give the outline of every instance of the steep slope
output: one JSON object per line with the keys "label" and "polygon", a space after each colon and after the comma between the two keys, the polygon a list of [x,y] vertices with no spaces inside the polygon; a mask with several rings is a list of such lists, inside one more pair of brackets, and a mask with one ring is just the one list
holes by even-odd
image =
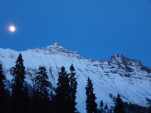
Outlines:
{"label": "steep slope", "polygon": [[149,90],[151,86],[151,69],[150,69],[146,67],[140,62],[136,60],[128,58],[124,56],[120,55],[114,55],[107,61],[96,61],[82,57],[78,54],[75,52],[69,51],[56,43],[46,48],[36,49],[31,49],[24,51],[17,51],[9,49],[0,49],[0,61],[4,66],[4,67],[8,81],[12,79],[12,74],[11,76],[10,71],[11,67],[15,64],[15,61],[19,53],[22,53],[24,60],[24,65],[25,63],[27,73],[26,78],[27,82],[32,85],[32,79],[34,75],[36,69],[41,65],[46,67],[49,74],[49,78],[55,88],[58,77],[58,72],[61,66],[65,66],[68,71],[70,65],[73,64],[76,69],[77,75],[78,84],[77,101],[77,107],[79,111],[84,112],[85,112],[85,91],[86,81],[89,76],[92,81],[93,81],[94,86],[94,90],[96,94],[98,104],[102,99],[106,104],[113,105],[113,102],[112,97],[116,96],[119,93],[125,101],[133,103],[144,106],[148,105],[147,104],[147,100],[145,99],[151,99],[151,90]]}

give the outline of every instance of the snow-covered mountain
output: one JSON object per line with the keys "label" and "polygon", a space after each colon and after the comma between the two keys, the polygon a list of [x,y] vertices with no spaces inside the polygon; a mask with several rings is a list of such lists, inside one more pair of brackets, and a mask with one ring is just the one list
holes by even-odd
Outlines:
{"label": "snow-covered mountain", "polygon": [[113,105],[113,102],[112,97],[117,96],[115,95],[120,94],[125,101],[129,102],[143,106],[147,106],[147,99],[151,99],[151,69],[147,67],[146,67],[139,61],[125,57],[126,56],[116,54],[111,57],[111,59],[104,61],[100,61],[88,59],[82,57],[77,53],[64,48],[57,43],[52,44],[54,45],[49,46],[46,48],[35,49],[31,49],[23,51],[17,51],[9,49],[0,49],[0,63],[2,63],[8,80],[12,80],[12,74],[11,76],[10,71],[11,67],[15,65],[15,62],[17,57],[19,53],[23,53],[22,54],[26,68],[27,73],[26,78],[27,82],[32,85],[32,78],[34,75],[36,69],[40,66],[45,66],[47,69],[49,76],[50,81],[51,81],[55,88],[58,77],[58,72],[61,66],[65,66],[67,71],[72,63],[76,69],[78,85],[77,94],[77,107],[79,111],[84,112],[85,112],[85,97],[86,99],[85,90],[86,82],[88,77],[93,81],[95,94],[96,94],[98,104],[102,99],[106,104],[111,105]]}

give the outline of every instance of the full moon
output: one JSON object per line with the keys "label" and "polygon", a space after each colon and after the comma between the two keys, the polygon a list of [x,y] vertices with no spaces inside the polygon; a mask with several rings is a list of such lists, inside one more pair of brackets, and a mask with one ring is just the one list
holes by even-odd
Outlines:
{"label": "full moon", "polygon": [[16,32],[16,26],[14,25],[9,25],[8,27],[8,31],[12,33]]}

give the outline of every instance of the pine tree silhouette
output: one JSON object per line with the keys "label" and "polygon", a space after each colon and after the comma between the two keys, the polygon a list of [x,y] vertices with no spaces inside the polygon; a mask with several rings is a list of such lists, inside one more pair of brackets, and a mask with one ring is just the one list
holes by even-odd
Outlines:
{"label": "pine tree silhouette", "polygon": [[26,84],[24,80],[25,76],[25,68],[23,62],[22,56],[20,53],[16,61],[16,65],[13,68],[13,72],[14,78],[12,82],[12,107],[13,113],[26,113],[28,109],[28,99],[27,92],[28,94]]}
{"label": "pine tree silhouette", "polygon": [[104,104],[102,100],[101,100],[98,111],[98,113],[104,113]]}
{"label": "pine tree silhouette", "polygon": [[55,103],[55,109],[56,113],[68,113],[69,105],[69,89],[70,91],[69,86],[69,80],[68,75],[65,70],[65,67],[62,67],[61,70],[61,72],[59,72],[59,76],[56,90]]}
{"label": "pine tree silhouette", "polygon": [[5,80],[5,76],[3,70],[2,64],[0,64],[0,113],[5,113],[7,109],[7,105],[6,104],[7,100],[7,96],[4,82]]}
{"label": "pine tree silhouette", "polygon": [[70,101],[69,106],[69,113],[76,113],[77,112],[76,105],[76,97],[77,83],[75,75],[76,75],[75,69],[73,65],[70,66],[69,80],[69,87],[70,85],[69,95],[70,99],[69,97]]}
{"label": "pine tree silhouette", "polygon": [[125,113],[123,100],[121,98],[119,94],[118,95],[116,99],[114,111],[114,113]]}
{"label": "pine tree silhouette", "polygon": [[4,96],[5,94],[5,85],[4,84],[5,76],[4,76],[2,64],[0,64],[0,96]]}
{"label": "pine tree silhouette", "polygon": [[96,99],[96,97],[93,90],[93,86],[92,81],[88,78],[86,89],[86,97],[87,95],[86,102],[86,109],[87,113],[97,113],[97,105],[95,101]]}
{"label": "pine tree silhouette", "polygon": [[34,111],[32,112],[41,113],[49,113],[50,111],[50,107],[52,107],[48,105],[50,105],[49,102],[49,91],[52,85],[51,84],[48,80],[48,77],[47,72],[45,67],[41,66],[40,66],[37,73],[36,74],[35,78],[34,79],[34,87],[33,85],[34,91],[33,99],[34,103],[33,102],[34,109],[33,109]]}

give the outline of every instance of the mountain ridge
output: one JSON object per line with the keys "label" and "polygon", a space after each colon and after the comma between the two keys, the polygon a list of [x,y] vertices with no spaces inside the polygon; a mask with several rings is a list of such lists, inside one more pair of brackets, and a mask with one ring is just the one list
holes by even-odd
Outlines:
{"label": "mountain ridge", "polygon": [[57,82],[58,76],[59,71],[61,66],[65,66],[67,72],[71,64],[73,64],[76,70],[77,79],[78,83],[77,96],[77,107],[79,111],[85,113],[85,87],[88,76],[92,81],[94,85],[94,89],[97,99],[97,104],[102,100],[108,105],[112,106],[114,102],[112,98],[118,94],[120,94],[124,100],[124,101],[129,102],[143,106],[147,106],[148,102],[147,99],[151,99],[151,92],[149,89],[151,85],[151,69],[143,65],[140,61],[123,56],[125,55],[116,54],[111,57],[111,59],[102,61],[89,59],[82,57],[79,53],[71,51],[62,47],[62,46],[57,43],[52,45],[45,48],[30,49],[23,51],[17,51],[10,49],[0,49],[0,63],[2,63],[4,67],[6,77],[10,82],[12,78],[11,72],[10,74],[11,67],[15,65],[16,58],[20,52],[23,57],[26,70],[26,81],[32,86],[32,79],[35,73],[35,70],[41,65],[46,67],[49,78],[55,88]]}

